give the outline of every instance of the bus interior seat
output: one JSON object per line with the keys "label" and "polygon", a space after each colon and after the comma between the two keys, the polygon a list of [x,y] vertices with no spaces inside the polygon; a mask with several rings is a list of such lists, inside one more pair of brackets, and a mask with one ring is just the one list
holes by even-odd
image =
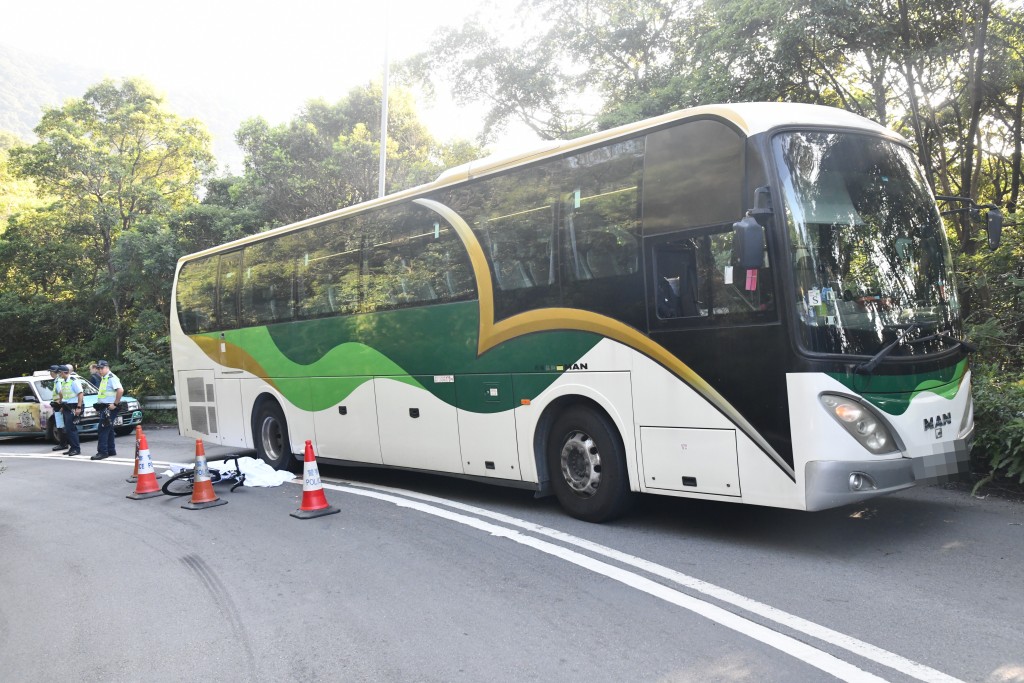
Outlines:
{"label": "bus interior seat", "polygon": [[399,277],[399,283],[401,290],[400,300],[411,302],[438,300],[437,292],[429,282],[413,282],[405,277]]}
{"label": "bus interior seat", "polygon": [[620,249],[617,239],[610,232],[598,232],[591,237],[585,255],[586,264],[591,275],[595,278],[613,277],[619,275],[625,274],[616,257]]}
{"label": "bus interior seat", "polygon": [[593,277],[599,278],[613,277],[624,273],[615,258],[615,255],[606,249],[596,246],[588,250],[586,257],[586,262]]}
{"label": "bus interior seat", "polygon": [[506,244],[495,244],[492,253],[492,262],[495,278],[500,289],[509,290],[532,287],[534,283],[521,259],[513,246]]}

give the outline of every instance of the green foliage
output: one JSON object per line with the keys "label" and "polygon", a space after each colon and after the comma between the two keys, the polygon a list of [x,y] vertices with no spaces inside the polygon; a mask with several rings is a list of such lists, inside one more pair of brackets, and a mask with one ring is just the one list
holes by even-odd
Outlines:
{"label": "green foliage", "polygon": [[973,457],[988,474],[975,485],[975,492],[998,476],[1014,480],[1018,484],[1024,484],[1024,380],[1006,376],[990,366],[976,367],[973,384],[976,439]]}
{"label": "green foliage", "polygon": [[[243,122],[236,137],[245,154],[245,176],[237,192],[257,214],[253,218],[269,227],[290,223],[375,198],[378,194],[379,127],[381,92],[379,84],[355,88],[339,102],[332,104],[319,100],[310,101],[295,119],[285,125],[271,126],[260,117]],[[431,180],[443,169],[442,163],[457,157],[478,158],[480,152],[465,142],[444,146],[437,143],[418,120],[410,93],[393,89],[389,95],[389,110],[386,186],[389,193]]]}
{"label": "green foliage", "polygon": [[1024,485],[1024,343],[1024,230],[1024,225],[1015,225],[1018,216],[1011,214],[1004,230],[1002,245],[994,252],[983,246],[970,254],[960,252],[956,258],[961,296],[970,300],[971,309],[966,321],[968,337],[980,347],[973,364],[973,382],[976,437],[972,460],[975,469],[987,473],[975,486],[975,492],[996,478],[1012,479]]}
{"label": "green foliage", "polygon": [[170,357],[168,321],[166,312],[154,310],[147,310],[140,313],[133,327],[133,333],[123,354],[126,365],[123,373],[127,390],[137,396],[148,395],[172,395],[174,391],[173,376],[169,361]]}

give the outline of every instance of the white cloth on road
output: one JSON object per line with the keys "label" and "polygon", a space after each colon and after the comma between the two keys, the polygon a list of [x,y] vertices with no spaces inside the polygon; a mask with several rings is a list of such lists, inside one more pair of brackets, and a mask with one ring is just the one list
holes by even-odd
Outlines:
{"label": "white cloth on road", "polygon": [[[248,487],[271,487],[278,486],[295,478],[295,475],[287,471],[276,471],[262,460],[249,457],[239,457],[237,461],[239,470],[245,475],[244,485]],[[234,458],[227,460],[215,460],[209,463],[211,468],[223,471],[234,468]],[[170,469],[165,472],[165,476],[171,476],[184,469],[193,467],[194,463],[185,464],[167,463]]]}

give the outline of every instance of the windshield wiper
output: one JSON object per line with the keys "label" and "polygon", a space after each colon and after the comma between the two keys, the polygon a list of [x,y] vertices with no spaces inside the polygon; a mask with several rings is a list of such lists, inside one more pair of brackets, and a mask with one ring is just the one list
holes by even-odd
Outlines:
{"label": "windshield wiper", "polygon": [[884,347],[869,360],[856,366],[855,372],[866,374],[872,373],[885,357],[889,355],[896,347],[906,342],[906,339],[912,332],[921,330],[919,326],[912,324],[903,329],[903,335],[899,336],[896,340]]}
{"label": "windshield wiper", "polygon": [[963,339],[959,339],[955,337],[948,331],[941,331],[929,336],[910,342],[914,344],[936,339],[948,342],[963,348],[968,353],[972,353],[978,351],[978,346]]}
{"label": "windshield wiper", "polygon": [[904,334],[899,338],[882,349],[869,360],[855,367],[855,372],[866,374],[871,374],[884,358],[890,354],[897,346],[904,344],[911,346],[936,340],[946,341],[964,349],[968,354],[977,351],[977,346],[965,340],[956,338],[947,331],[941,331],[933,334],[908,341],[907,338],[913,331],[920,331],[919,325],[911,325],[904,328]]}

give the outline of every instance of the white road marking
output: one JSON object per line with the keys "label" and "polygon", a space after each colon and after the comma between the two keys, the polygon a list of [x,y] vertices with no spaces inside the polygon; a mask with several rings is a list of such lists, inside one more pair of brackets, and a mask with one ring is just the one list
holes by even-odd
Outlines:
{"label": "white road marking", "polygon": [[[697,614],[794,657],[843,681],[872,682],[885,680],[835,656],[712,604],[678,591],[632,572],[535,537],[473,517],[405,497],[405,492],[395,495],[354,485],[346,486],[324,483],[325,488],[385,501],[472,527],[498,537],[502,537],[559,558],[691,611]],[[402,490],[391,489],[395,494]]]}
{"label": "white road marking", "polygon": [[[687,588],[749,612],[796,631],[843,649],[919,680],[931,683],[964,683],[955,677],[829,628],[664,566],[567,533],[493,511],[417,492],[358,482],[344,481],[350,488],[366,488],[442,505],[498,521],[572,545],[671,581]],[[343,487],[330,486],[345,492]]]}
{"label": "white road marking", "polygon": [[[865,658],[919,680],[931,683],[964,683],[961,680],[873,645],[723,588],[658,564],[558,530],[485,509],[413,491],[353,481],[336,480],[341,485],[324,482],[325,488],[381,500],[460,523],[550,554],[691,611],[797,658],[842,680],[851,681],[880,681],[884,680],[832,655],[714,605],[662,585],[639,575],[576,552],[509,529],[417,501],[426,501],[498,521],[578,547],[657,576]],[[70,461],[77,458],[54,454],[30,454],[0,453],[0,457]],[[95,462],[113,465],[134,465],[134,461],[114,457]],[[154,461],[154,465],[168,465],[163,461]],[[300,478],[288,483],[301,484]]]}

